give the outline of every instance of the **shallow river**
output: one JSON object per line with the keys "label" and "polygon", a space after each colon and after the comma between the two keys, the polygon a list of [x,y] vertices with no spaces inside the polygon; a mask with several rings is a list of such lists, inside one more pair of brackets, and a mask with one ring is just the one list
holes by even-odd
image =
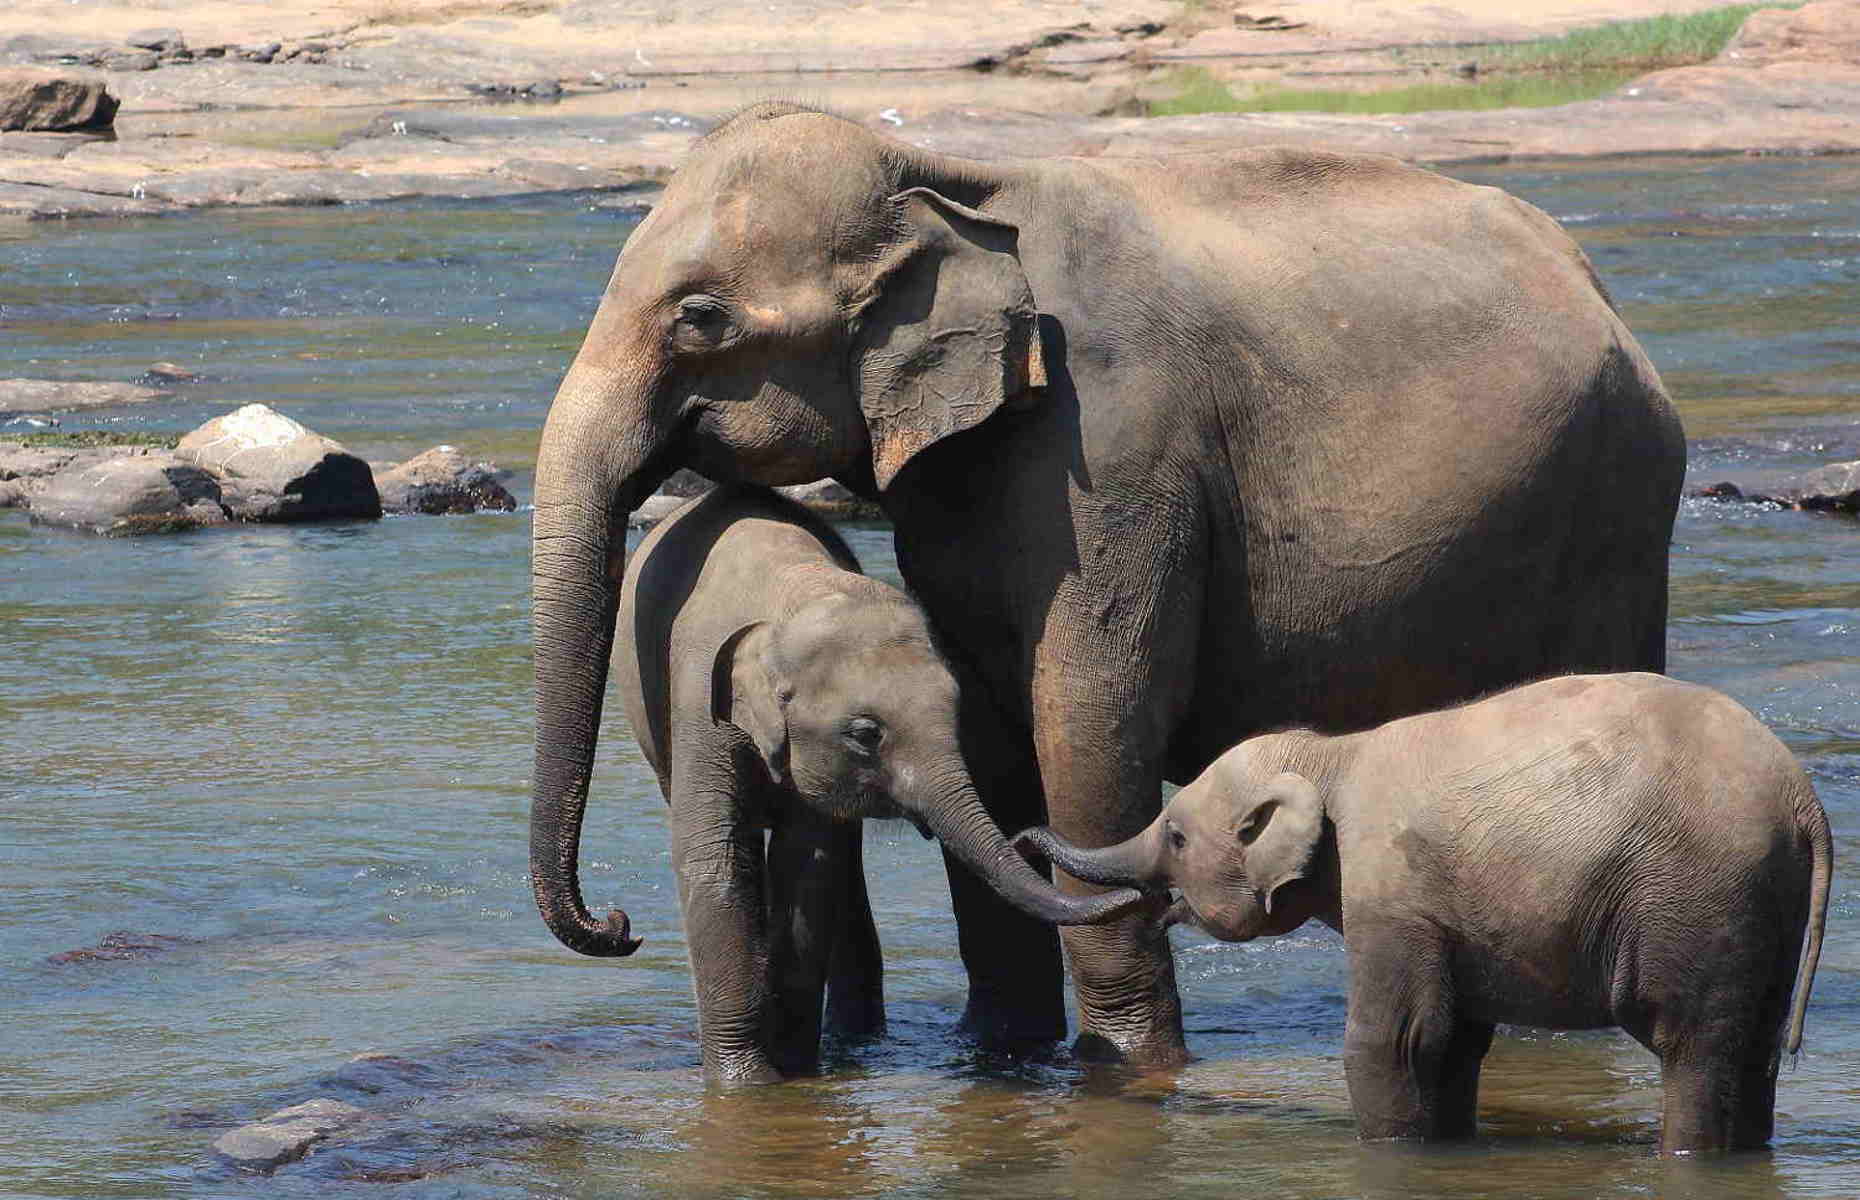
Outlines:
{"label": "shallow river", "polygon": [[[890,1030],[881,1040],[832,1048],[824,1077],[770,1089],[710,1090],[698,1078],[694,1006],[674,904],[662,802],[618,714],[610,716],[583,852],[591,899],[624,902],[647,945],[625,962],[580,960],[554,943],[533,911],[524,876],[530,726],[525,513],[312,528],[247,527],[140,541],[101,541],[0,517],[0,1187],[6,1196],[1227,1196],[1860,1196],[1860,890],[1860,568],[1860,526],[1851,519],[1687,502],[1675,537],[1672,672],[1730,691],[1800,754],[1833,817],[1840,868],[1804,1054],[1782,1079],[1774,1154],[1703,1166],[1657,1161],[1658,1068],[1624,1035],[1502,1030],[1485,1070],[1480,1138],[1449,1151],[1357,1146],[1339,1062],[1345,970],[1340,941],[1325,931],[1236,947],[1177,931],[1193,1065],[1161,1076],[989,1059],[950,1035],[964,995],[938,855],[907,826],[870,826],[868,868],[887,956]],[[544,410],[634,217],[583,197],[207,215],[160,221],[0,228],[0,376],[131,378],[152,360],[175,359],[210,376],[170,402],[65,423],[180,431],[238,403],[266,401],[371,458],[399,457],[444,440],[517,467],[523,496]],[[1825,461],[1860,458],[1860,163],[1725,159],[1457,172],[1513,188],[1567,222],[1585,244],[1682,406],[1692,441],[1692,482],[1762,482]],[[352,1135],[263,1181],[217,1164],[209,1147],[220,1131],[313,1096],[341,1097],[369,1114]],[[122,929],[159,947],[133,959],[51,962]],[[884,530],[852,533],[870,570],[896,577]]]}

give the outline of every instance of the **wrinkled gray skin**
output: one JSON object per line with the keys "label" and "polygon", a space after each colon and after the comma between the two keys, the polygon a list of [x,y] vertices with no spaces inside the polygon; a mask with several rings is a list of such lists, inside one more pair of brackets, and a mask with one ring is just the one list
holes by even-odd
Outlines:
{"label": "wrinkled gray skin", "polygon": [[987,815],[959,755],[957,685],[933,645],[923,613],[895,588],[864,576],[839,535],[799,507],[766,489],[725,486],[683,506],[649,533],[632,557],[620,603],[614,675],[630,723],[670,805],[674,866],[698,998],[702,1052],[707,1071],[726,1080],[773,1080],[816,1068],[824,1004],[830,1027],[852,1036],[877,1033],[883,1026],[882,963],[861,863],[861,818],[908,818],[1032,918],[1068,923],[1105,918],[1141,899],[1133,890],[1082,898],[1061,893],[1013,850]]}
{"label": "wrinkled gray skin", "polygon": [[[1283,149],[1172,157],[979,163],[925,153],[828,115],[765,104],[706,136],[631,237],[550,413],[539,450],[533,556],[536,728],[531,867],[540,911],[561,940],[585,953],[617,953],[625,944],[575,898],[576,842],[598,730],[627,513],[679,465],[722,479],[781,484],[831,477],[880,501],[893,522],[900,568],[964,686],[964,755],[990,813],[1007,829],[1043,821],[1084,846],[1127,839],[1158,812],[1163,779],[1186,781],[1242,736],[1291,723],[1357,729],[1559,671],[1663,668],[1667,547],[1684,467],[1682,434],[1655,374],[1568,237],[1544,214],[1494,189],[1467,186],[1386,158]],[[1059,940],[952,861],[951,887],[970,990],[965,1027],[999,1045],[1065,1036]],[[1078,999],[1081,1052],[1166,1064],[1184,1057],[1171,955],[1150,920],[1064,932]]]}
{"label": "wrinkled gray skin", "polygon": [[1022,836],[1071,872],[1106,885],[1182,889],[1172,914],[1230,942],[1286,933],[1315,917],[1343,933],[1351,965],[1344,1065],[1360,1132],[1366,1138],[1454,1139],[1473,1135],[1479,1070],[1497,1022],[1568,1029],[1620,1026],[1661,1058],[1665,1089],[1662,1148],[1665,1153],[1761,1148],[1771,1137],[1779,1050],[1797,1051],[1825,924],[1831,857],[1828,821],[1807,779],[1787,749],[1747,711],[1715,691],[1643,673],[1550,679],[1461,707],[1335,738],[1302,731],[1267,735],[1237,745],[1173,798],[1151,826],[1124,844],[1083,852],[1036,828]]}

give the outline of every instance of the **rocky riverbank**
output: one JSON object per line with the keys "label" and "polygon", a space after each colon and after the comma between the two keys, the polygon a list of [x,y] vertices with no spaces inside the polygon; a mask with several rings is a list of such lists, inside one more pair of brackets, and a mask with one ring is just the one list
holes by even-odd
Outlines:
{"label": "rocky riverbank", "polygon": [[1117,115],[1156,73],[1200,63],[1255,79],[1328,79],[1453,70],[1460,45],[1506,41],[1642,13],[1710,6],[1693,0],[1523,0],[1496,19],[1484,8],[1392,0],[1370,12],[1341,0],[1288,0],[1264,16],[1222,0],[1007,0],[980,23],[962,6],[921,3],[882,8],[821,0],[698,9],[603,0],[410,0],[390,6],[353,0],[285,11],[250,0],[163,4],[155,29],[146,4],[117,0],[84,5],[24,0],[10,14],[0,59],[99,81],[120,104],[111,132],[0,132],[0,213],[26,217],[153,214],[203,206],[335,203],[424,195],[481,196],[570,189],[650,193],[700,133],[736,105],[776,93],[815,99],[913,143],[985,158],[1045,154],[1159,154],[1201,147],[1295,142],[1383,152],[1430,163],[1633,154],[1828,153],[1860,151],[1860,0],[1814,0],[1799,9],[1758,11],[1715,62],[1651,73],[1602,98],[1553,108],[1428,112],[1391,116],[1240,112],[1157,118]]}

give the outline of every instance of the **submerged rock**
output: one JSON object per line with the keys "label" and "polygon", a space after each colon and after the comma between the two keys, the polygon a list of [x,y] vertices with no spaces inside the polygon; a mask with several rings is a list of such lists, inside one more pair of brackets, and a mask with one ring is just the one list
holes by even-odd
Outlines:
{"label": "submerged rock", "polygon": [[318,1098],[274,1113],[263,1120],[234,1129],[220,1136],[212,1145],[216,1153],[238,1166],[251,1170],[267,1171],[304,1157],[316,1143],[353,1124],[364,1115],[364,1110],[334,1099]]}
{"label": "submerged rock", "polygon": [[222,488],[210,473],[170,453],[156,453],[113,458],[74,470],[60,471],[30,502],[33,521],[111,535],[171,532],[225,523],[229,518],[222,501]]}
{"label": "submerged rock", "polygon": [[383,513],[379,495],[369,465],[336,442],[261,404],[251,404],[209,421],[180,439],[176,455],[218,476],[224,490],[223,501],[230,515],[242,521],[291,522],[350,518],[375,519]]}
{"label": "submerged rock", "polygon": [[457,514],[483,510],[514,511],[518,504],[499,481],[497,468],[488,463],[471,461],[463,452],[450,445],[439,445],[374,476],[384,513]]}
{"label": "submerged rock", "polygon": [[139,959],[192,943],[194,939],[185,936],[117,930],[105,935],[96,945],[60,952],[49,956],[47,961],[55,965]]}

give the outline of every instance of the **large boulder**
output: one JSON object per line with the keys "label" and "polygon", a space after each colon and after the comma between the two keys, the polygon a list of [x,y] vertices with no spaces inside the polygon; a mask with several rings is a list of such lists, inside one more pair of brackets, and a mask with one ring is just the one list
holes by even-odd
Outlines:
{"label": "large boulder", "polygon": [[261,404],[251,404],[209,421],[183,437],[175,450],[179,457],[219,476],[227,509],[236,519],[259,522],[293,522],[349,518],[376,519],[382,514],[381,502],[369,465],[332,440]]}
{"label": "large boulder", "polygon": [[111,127],[119,103],[100,80],[37,68],[0,67],[0,131],[32,131],[93,130]]}
{"label": "large boulder", "polygon": [[111,535],[171,532],[227,522],[220,484],[205,470],[170,453],[156,452],[108,459],[58,472],[30,502],[33,521]]}
{"label": "large boulder", "polygon": [[473,460],[452,445],[440,445],[374,475],[383,511],[392,513],[451,514],[483,510],[514,511],[517,506],[515,499],[499,480],[497,469],[490,464]]}

